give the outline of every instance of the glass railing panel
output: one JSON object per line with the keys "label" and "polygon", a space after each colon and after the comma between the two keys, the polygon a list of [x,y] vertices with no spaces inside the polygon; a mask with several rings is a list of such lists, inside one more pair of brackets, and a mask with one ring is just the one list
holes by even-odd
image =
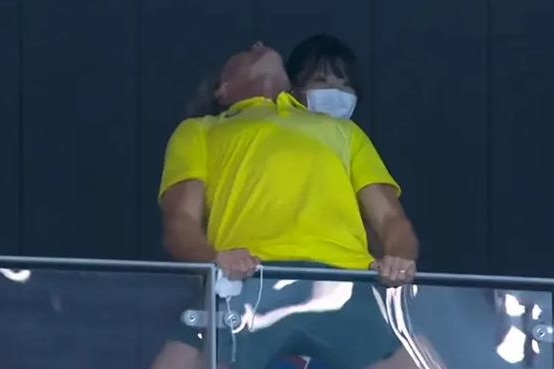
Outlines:
{"label": "glass railing panel", "polygon": [[[194,310],[209,312],[213,294],[209,288],[213,267],[194,266],[190,267],[158,263],[108,262],[106,266],[101,262],[43,262],[39,263],[20,261],[25,267],[0,260],[0,367],[8,369],[57,369],[72,368],[95,369],[152,368],[156,358],[161,362],[181,359],[168,357],[163,351],[169,341],[178,341],[182,331],[188,329],[185,311]],[[209,314],[202,317],[205,321],[202,339],[198,339],[198,348],[204,358],[204,363],[209,367],[210,352],[209,326]]]}
{"label": "glass railing panel", "polygon": [[[508,279],[493,283],[488,287],[479,287],[488,281],[462,280],[459,286],[426,285],[425,283],[442,283],[436,275],[415,285],[398,288],[383,288],[371,272],[345,272],[321,269],[314,273],[299,272],[295,269],[266,268],[262,276],[245,280],[241,294],[226,301],[220,299],[218,306],[221,321],[218,330],[218,364],[235,368],[265,368],[302,367],[309,364],[320,368],[372,368],[376,369],[395,368],[515,368],[552,369],[553,363],[551,338],[552,334],[552,289],[548,283],[511,283]],[[449,285],[457,283],[451,278],[442,281]]]}
{"label": "glass railing panel", "polygon": [[453,368],[479,367],[486,368],[522,368],[549,369],[553,368],[552,324],[552,289],[548,290],[546,286],[536,286],[539,290],[525,289],[507,284],[496,288],[456,287],[417,285],[389,291],[389,295],[395,295],[397,308],[403,305],[406,329],[415,337],[425,337],[432,349],[439,354],[446,367]]}
{"label": "glass railing panel", "polygon": [[[231,316],[235,319],[223,319],[224,323],[233,323],[218,329],[218,364],[226,366],[230,365],[237,368],[256,368],[281,367],[285,365],[301,365],[308,357],[311,364],[331,369],[338,368],[366,368],[372,365],[381,365],[383,360],[387,360],[401,348],[401,344],[385,319],[386,314],[381,288],[369,282],[354,283],[349,280],[336,281],[333,275],[312,278],[284,273],[264,273],[263,278],[252,278],[245,281],[240,295],[227,301],[218,301],[220,314]],[[412,362],[409,356],[403,354],[402,365]]]}

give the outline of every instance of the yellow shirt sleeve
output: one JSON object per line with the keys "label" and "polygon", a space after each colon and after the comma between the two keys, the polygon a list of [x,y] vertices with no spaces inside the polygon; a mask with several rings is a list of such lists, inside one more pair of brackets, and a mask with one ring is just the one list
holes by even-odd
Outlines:
{"label": "yellow shirt sleeve", "polygon": [[164,164],[158,198],[173,185],[183,181],[192,179],[205,180],[207,173],[207,162],[205,130],[201,122],[195,119],[190,119],[181,123],[175,130],[170,138],[166,148]]}
{"label": "yellow shirt sleeve", "polygon": [[354,123],[352,123],[351,152],[351,182],[356,193],[368,185],[377,184],[385,184],[393,186],[396,190],[398,196],[400,196],[401,190],[398,184],[391,175],[382,160],[373,144],[367,135]]}

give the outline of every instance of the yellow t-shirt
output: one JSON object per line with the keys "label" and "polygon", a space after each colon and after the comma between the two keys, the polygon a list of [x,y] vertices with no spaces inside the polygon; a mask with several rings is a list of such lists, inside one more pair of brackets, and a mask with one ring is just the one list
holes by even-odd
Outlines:
{"label": "yellow t-shirt", "polygon": [[209,242],[218,250],[246,247],[263,261],[291,260],[314,261],[340,267],[366,269],[373,259],[368,250],[366,235],[356,197],[356,192],[368,185],[380,183],[399,187],[387,170],[370,140],[356,124],[349,120],[336,119],[326,115],[311,113],[288,93],[281,93],[275,102],[261,97],[243,100],[221,115],[186,120],[177,127],[168,144],[159,195],[178,182],[190,179],[202,180],[206,187],[207,234]]}

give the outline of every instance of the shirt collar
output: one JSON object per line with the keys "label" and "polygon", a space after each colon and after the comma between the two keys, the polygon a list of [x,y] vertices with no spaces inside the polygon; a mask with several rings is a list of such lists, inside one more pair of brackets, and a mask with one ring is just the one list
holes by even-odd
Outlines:
{"label": "shirt collar", "polygon": [[240,101],[232,105],[227,111],[227,112],[232,114],[237,113],[245,109],[256,106],[267,105],[276,105],[280,108],[293,107],[302,110],[307,110],[307,108],[294,97],[291,93],[287,92],[281,92],[277,97],[275,102],[268,98],[259,96],[246,99]]}
{"label": "shirt collar", "polygon": [[242,100],[232,105],[227,111],[231,113],[236,113],[248,108],[255,106],[266,105],[273,105],[274,103],[271,99],[264,97],[258,96],[260,97],[254,97]]}
{"label": "shirt collar", "polygon": [[289,92],[282,92],[278,95],[277,100],[277,104],[280,108],[281,106],[285,107],[293,107],[302,110],[307,110],[307,108],[300,102]]}

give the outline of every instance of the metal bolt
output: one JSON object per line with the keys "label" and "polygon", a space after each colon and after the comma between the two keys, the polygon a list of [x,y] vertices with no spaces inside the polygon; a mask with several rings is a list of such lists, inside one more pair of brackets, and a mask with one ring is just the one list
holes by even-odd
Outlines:
{"label": "metal bolt", "polygon": [[540,342],[553,342],[553,336],[552,332],[554,328],[550,325],[541,324],[536,326],[532,329],[533,338]]}
{"label": "metal bolt", "polygon": [[233,329],[237,327],[240,323],[240,319],[237,313],[232,312],[230,313],[225,314],[224,319],[225,324],[230,328]]}
{"label": "metal bolt", "polygon": [[197,313],[188,311],[185,314],[185,321],[189,324],[193,325],[197,322],[199,318]]}

